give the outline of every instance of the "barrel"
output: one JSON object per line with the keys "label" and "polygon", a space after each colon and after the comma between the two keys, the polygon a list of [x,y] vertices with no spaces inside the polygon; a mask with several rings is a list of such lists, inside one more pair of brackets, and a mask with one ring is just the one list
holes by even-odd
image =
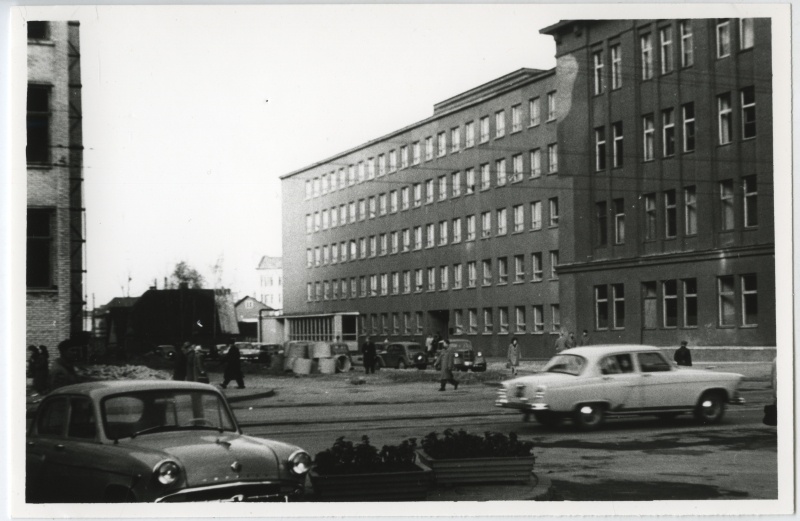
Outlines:
{"label": "barrel", "polygon": [[337,359],[333,358],[319,358],[319,372],[322,374],[334,374],[337,369]]}
{"label": "barrel", "polygon": [[292,369],[295,374],[300,375],[306,375],[311,373],[312,360],[305,358],[295,358]]}
{"label": "barrel", "polygon": [[330,344],[323,342],[318,342],[310,345],[310,358],[316,359],[327,358],[331,358],[331,349]]}
{"label": "barrel", "polygon": [[286,356],[284,361],[284,365],[283,367],[284,371],[292,371],[293,369],[294,363],[298,358],[294,356]]}
{"label": "barrel", "polygon": [[277,353],[272,355],[271,362],[269,367],[271,372],[278,372],[286,370],[285,362],[286,363],[285,357],[283,353]]}
{"label": "barrel", "polygon": [[341,372],[345,373],[350,371],[352,367],[351,359],[347,356],[341,355],[335,359],[335,366],[336,372]]}
{"label": "barrel", "polygon": [[288,349],[287,356],[297,358],[308,358],[308,344],[302,343],[297,344],[289,344]]}

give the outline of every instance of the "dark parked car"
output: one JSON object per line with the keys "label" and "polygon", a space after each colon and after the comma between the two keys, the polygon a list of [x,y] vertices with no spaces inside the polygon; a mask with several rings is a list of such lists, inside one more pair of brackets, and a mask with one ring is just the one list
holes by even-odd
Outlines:
{"label": "dark parked car", "polygon": [[176,355],[176,347],[172,345],[158,345],[153,349],[153,353],[167,360],[173,360]]}
{"label": "dark parked car", "polygon": [[59,388],[42,401],[28,430],[26,441],[26,501],[30,503],[70,502],[87,503],[111,502],[284,501],[302,498],[311,457],[295,445],[243,435],[223,394],[213,386],[197,382],[159,381],[112,381],[85,383]]}
{"label": "dark parked car", "polygon": [[481,372],[486,371],[487,367],[486,359],[481,351],[476,351],[469,340],[463,339],[451,339],[450,344],[454,346],[456,350],[454,361],[454,370],[465,371],[471,370],[475,372]]}
{"label": "dark parked car", "polygon": [[270,364],[273,356],[279,354],[283,354],[284,350],[283,346],[280,344],[253,343],[245,354],[244,350],[241,354],[241,359],[261,363]]}
{"label": "dark parked car", "polygon": [[402,369],[413,367],[423,370],[427,368],[428,362],[424,349],[420,344],[412,342],[396,342],[390,344],[384,349],[378,350],[378,363],[383,367]]}

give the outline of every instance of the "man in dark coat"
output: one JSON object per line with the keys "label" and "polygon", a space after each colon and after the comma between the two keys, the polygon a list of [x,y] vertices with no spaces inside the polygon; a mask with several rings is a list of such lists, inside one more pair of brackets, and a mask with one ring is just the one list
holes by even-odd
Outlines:
{"label": "man in dark coat", "polygon": [[674,356],[674,360],[678,366],[692,366],[692,362],[691,355],[690,351],[687,346],[687,341],[682,341],[680,347],[675,352]]}
{"label": "man in dark coat", "polygon": [[224,377],[224,382],[220,385],[226,389],[231,380],[235,380],[239,389],[245,388],[241,366],[240,351],[233,342],[223,360],[225,364]]}
{"label": "man in dark coat", "polygon": [[363,361],[365,369],[365,374],[373,373],[373,375],[375,371],[376,353],[376,347],[374,343],[368,335],[362,347]]}
{"label": "man in dark coat", "polygon": [[63,340],[58,346],[60,356],[54,361],[50,370],[49,379],[49,390],[51,391],[64,386],[79,383],[81,380],[76,371],[74,363],[77,358],[79,347],[70,340]]}
{"label": "man in dark coat", "polygon": [[442,340],[444,348],[439,354],[434,366],[440,370],[440,386],[439,391],[446,391],[446,384],[450,383],[457,391],[459,383],[454,377],[453,371],[455,362],[455,355],[456,351],[455,347],[446,340]]}
{"label": "man in dark coat", "polygon": [[175,351],[173,375],[173,380],[180,381],[186,380],[187,364],[186,351],[190,345],[189,342],[184,342],[184,344]]}

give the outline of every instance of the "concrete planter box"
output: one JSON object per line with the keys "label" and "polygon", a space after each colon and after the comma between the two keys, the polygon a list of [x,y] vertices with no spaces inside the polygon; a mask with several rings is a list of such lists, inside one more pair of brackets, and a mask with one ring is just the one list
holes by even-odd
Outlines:
{"label": "concrete planter box", "polygon": [[321,475],[312,469],[310,477],[316,499],[320,501],[331,502],[378,502],[425,501],[432,479],[432,471],[426,465],[416,462],[417,470],[394,472],[344,475]]}
{"label": "concrete planter box", "polygon": [[526,482],[530,480],[535,460],[534,456],[520,457],[490,457],[455,459],[435,459],[429,456],[424,450],[418,449],[417,453],[422,463],[432,469],[435,483],[441,485],[473,483]]}

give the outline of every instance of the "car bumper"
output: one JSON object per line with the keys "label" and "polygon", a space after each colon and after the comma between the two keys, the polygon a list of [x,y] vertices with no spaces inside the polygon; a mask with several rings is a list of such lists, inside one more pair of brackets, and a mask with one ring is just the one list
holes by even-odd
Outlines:
{"label": "car bumper", "polygon": [[230,483],[182,489],[156,499],[156,503],[177,502],[290,502],[303,501],[305,494],[303,484],[295,483],[251,482],[235,482]]}
{"label": "car bumper", "polygon": [[498,400],[495,402],[495,406],[503,408],[506,408],[524,411],[543,411],[550,410],[550,408],[547,404],[539,403],[515,402],[510,402]]}
{"label": "car bumper", "polygon": [[728,401],[729,404],[736,405],[743,405],[747,402],[746,401],[743,397],[739,396],[734,397]]}

